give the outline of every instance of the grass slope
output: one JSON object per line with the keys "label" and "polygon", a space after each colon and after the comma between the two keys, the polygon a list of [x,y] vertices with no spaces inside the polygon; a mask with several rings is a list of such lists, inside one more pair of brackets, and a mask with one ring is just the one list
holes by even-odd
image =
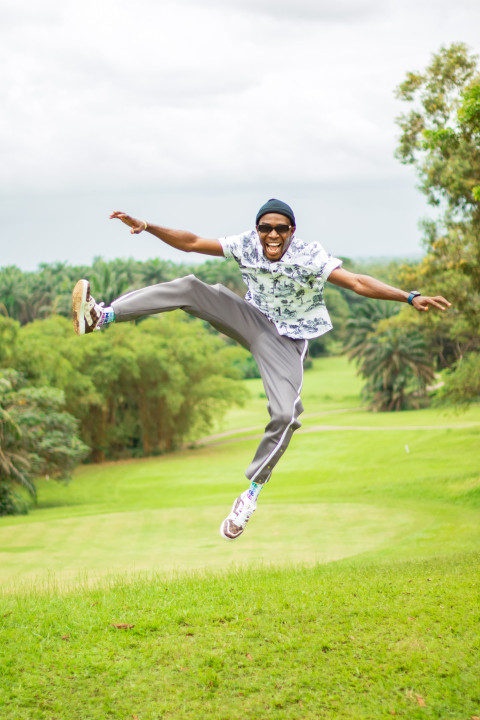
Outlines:
{"label": "grass slope", "polygon": [[191,576],[167,580],[157,576],[118,579],[98,588],[81,588],[59,596],[53,584],[43,595],[35,591],[5,598],[2,612],[0,718],[20,720],[61,719],[77,720],[114,718],[146,720],[161,718],[289,718],[293,720],[321,718],[376,720],[385,717],[467,719],[480,714],[478,629],[479,581],[472,569],[478,566],[478,553],[428,561],[398,562],[379,565],[347,561],[339,564],[284,570],[260,568],[207,576]]}
{"label": "grass slope", "polygon": [[184,718],[386,718],[473,718],[480,715],[479,683],[480,481],[478,462],[480,407],[460,416],[431,410],[375,416],[359,409],[359,381],[342,358],[319,361],[305,377],[303,429],[295,434],[292,446],[261,495],[259,507],[243,537],[229,544],[218,536],[218,525],[245,484],[242,472],[257,444],[252,436],[265,422],[265,401],[258,381],[249,381],[253,403],[233,411],[216,430],[230,436],[204,442],[200,447],[160,458],[79,468],[70,486],[41,481],[38,507],[29,516],[0,519],[0,580],[5,591],[0,598],[0,720],[77,720]]}

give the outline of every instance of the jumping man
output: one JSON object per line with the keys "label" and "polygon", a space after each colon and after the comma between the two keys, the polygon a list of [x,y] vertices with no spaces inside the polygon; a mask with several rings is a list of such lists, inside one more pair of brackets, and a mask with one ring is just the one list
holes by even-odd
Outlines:
{"label": "jumping man", "polygon": [[303,365],[309,341],[333,328],[322,296],[326,280],[365,297],[409,303],[418,311],[427,311],[430,306],[443,310],[451,305],[443,296],[427,297],[416,290],[409,292],[388,285],[370,276],[349,272],[341,267],[341,261],[327,253],[318,242],[306,243],[295,236],[296,227],[295,216],[290,206],[278,199],[269,199],[256,214],[256,229],[220,239],[206,239],[189,232],[153,225],[118,211],[113,212],[110,217],[121,220],[136,234],[146,231],[179,250],[232,258],[239,264],[247,289],[244,300],[220,284],[211,286],[200,281],[193,275],[133,291],[115,300],[107,307],[97,304],[91,294],[88,280],[79,280],[73,291],[73,313],[75,332],[80,335],[99,330],[110,322],[122,322],[158,313],[179,309],[207,321],[221,332],[234,339],[251,352],[257,362],[267,396],[270,419],[252,461],[245,472],[250,485],[234,502],[231,512],[221,524],[220,533],[226,539],[233,540],[240,536],[256,508],[258,495],[287,448],[292,434],[301,424],[298,419],[303,410],[300,394],[303,380]]}

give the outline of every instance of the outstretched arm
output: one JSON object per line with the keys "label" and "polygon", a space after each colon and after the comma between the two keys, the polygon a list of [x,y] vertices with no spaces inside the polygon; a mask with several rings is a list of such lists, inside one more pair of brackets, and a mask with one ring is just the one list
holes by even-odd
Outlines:
{"label": "outstretched arm", "polygon": [[[408,301],[409,293],[389,285],[370,276],[353,273],[342,268],[337,268],[330,273],[328,281],[334,284],[351,290],[360,295],[376,299],[390,300],[404,302]],[[421,311],[427,311],[431,305],[443,311],[452,305],[442,296],[431,297],[421,295],[413,298],[412,303],[416,310]]]}
{"label": "outstretched arm", "polygon": [[185,252],[196,252],[209,255],[220,256],[224,255],[221,243],[215,239],[208,239],[202,238],[188,231],[174,230],[150,224],[145,221],[139,220],[119,211],[115,211],[110,215],[110,219],[118,219],[131,228],[131,234],[137,234],[146,231],[155,236],[167,244]]}

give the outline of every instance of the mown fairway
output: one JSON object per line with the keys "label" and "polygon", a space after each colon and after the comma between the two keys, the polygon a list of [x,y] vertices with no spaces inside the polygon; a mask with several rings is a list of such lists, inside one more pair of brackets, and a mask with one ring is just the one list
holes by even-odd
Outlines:
{"label": "mown fairway", "polygon": [[243,475],[267,416],[260,382],[249,381],[253,402],[230,413],[213,438],[195,449],[160,458],[80,468],[69,487],[41,481],[38,508],[26,517],[0,519],[0,579],[5,590],[0,609],[2,627],[0,717],[5,718],[218,718],[385,718],[470,718],[480,715],[479,676],[480,407],[458,416],[433,410],[375,415],[360,410],[359,383],[344,358],[319,361],[305,376],[303,428],[294,437],[288,453],[260,497],[259,508],[242,538],[231,544],[221,539],[217,531],[235,496],[247,486]]}

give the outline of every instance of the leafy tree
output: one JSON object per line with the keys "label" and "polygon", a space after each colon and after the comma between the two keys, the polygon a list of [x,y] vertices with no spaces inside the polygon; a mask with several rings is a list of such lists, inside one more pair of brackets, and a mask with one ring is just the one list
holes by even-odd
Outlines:
{"label": "leafy tree", "polygon": [[226,260],[208,260],[201,264],[190,269],[200,280],[209,284],[215,284],[220,283],[242,297],[246,294],[246,286],[241,274],[238,264],[232,259]]}
{"label": "leafy tree", "polygon": [[[228,345],[218,334],[207,333],[201,321],[189,318],[181,313],[170,313],[146,320],[138,325],[123,323],[81,339],[73,335],[71,321],[57,317],[31,323],[20,329],[8,360],[33,384],[55,386],[63,391],[67,410],[79,420],[82,440],[92,449],[91,459],[99,462],[109,458],[169,451],[207,431],[215,419],[232,404],[243,400],[244,392],[237,367],[248,355],[242,348]],[[0,331],[12,321],[0,318]]]}
{"label": "leafy tree", "polygon": [[18,322],[10,318],[5,318],[0,315],[0,367],[6,367],[10,366],[10,359],[17,339],[19,328],[20,327]]}
{"label": "leafy tree", "polygon": [[238,381],[240,376],[234,367],[234,359],[247,353],[240,348],[228,346],[221,338],[206,331],[200,321],[192,321],[180,314],[171,313],[148,319],[137,326],[120,324],[103,333],[96,334],[81,345],[76,341],[77,352],[74,361],[76,369],[88,375],[102,397],[102,403],[96,402],[81,423],[86,437],[89,432],[89,443],[95,452],[94,459],[131,453],[148,454],[173,450],[208,430],[215,419],[234,403],[243,401],[245,391]]}
{"label": "leafy tree", "polygon": [[[468,353],[477,352],[480,347],[480,77],[477,67],[477,60],[463,43],[454,43],[449,48],[442,47],[423,73],[410,73],[397,90],[398,98],[411,105],[411,111],[397,119],[402,132],[396,155],[402,162],[414,165],[421,182],[421,188],[430,203],[438,209],[437,219],[424,222],[426,256],[418,265],[405,267],[402,273],[403,284],[410,287],[418,286],[430,294],[444,294],[452,303],[454,308],[445,315],[430,313],[425,324],[439,367],[455,365],[459,370],[462,358]],[[467,395],[471,386],[467,383],[464,387]]]}
{"label": "leafy tree", "polygon": [[463,43],[454,43],[448,48],[442,47],[423,73],[407,72],[407,78],[397,89],[397,97],[413,106],[409,113],[399,116],[398,123],[402,132],[396,155],[402,162],[414,165],[421,180],[421,188],[432,205],[439,206],[443,203],[448,214],[469,219],[478,213],[478,202],[475,197],[479,183],[480,157],[479,135],[480,121],[480,79],[476,65],[477,60]]}
{"label": "leafy tree", "polygon": [[29,387],[17,371],[10,369],[0,370],[0,514],[10,514],[26,509],[16,500],[13,490],[14,484],[18,484],[26,490],[32,497],[36,497],[35,478],[40,475],[47,475],[59,480],[67,480],[76,464],[86,455],[88,449],[77,437],[77,421],[69,414],[64,411],[64,397],[61,391],[47,387]]}
{"label": "leafy tree", "polygon": [[347,320],[352,310],[346,298],[342,288],[330,284],[325,287],[324,297],[334,330],[310,341],[309,346],[309,354],[313,357],[317,357],[326,355],[340,347],[345,339],[345,328]]}
{"label": "leafy tree", "polygon": [[445,403],[452,404],[458,407],[468,407],[472,401],[480,401],[480,355],[477,353],[468,353],[453,367],[452,371],[446,373],[444,379],[445,381],[439,392],[438,399],[441,403]]}

